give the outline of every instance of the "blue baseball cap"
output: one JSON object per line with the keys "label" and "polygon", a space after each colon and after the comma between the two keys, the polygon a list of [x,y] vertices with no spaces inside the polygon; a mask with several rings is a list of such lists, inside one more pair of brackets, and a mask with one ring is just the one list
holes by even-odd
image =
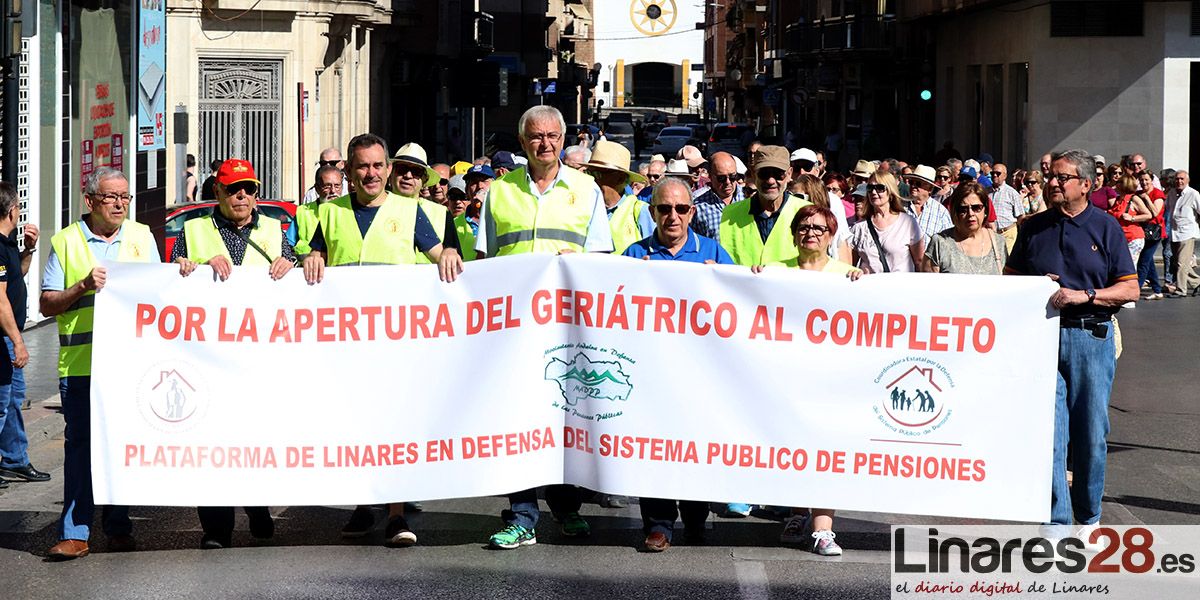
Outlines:
{"label": "blue baseball cap", "polygon": [[479,177],[491,179],[495,179],[495,174],[492,168],[487,165],[474,165],[466,171],[462,176],[464,180],[474,177]]}
{"label": "blue baseball cap", "polygon": [[517,166],[512,153],[507,151],[498,151],[492,156],[491,165],[494,168],[506,168],[512,170],[516,168]]}
{"label": "blue baseball cap", "polygon": [[975,168],[969,166],[961,169],[959,175],[960,179],[963,177],[968,177],[973,180],[977,180],[978,174]]}

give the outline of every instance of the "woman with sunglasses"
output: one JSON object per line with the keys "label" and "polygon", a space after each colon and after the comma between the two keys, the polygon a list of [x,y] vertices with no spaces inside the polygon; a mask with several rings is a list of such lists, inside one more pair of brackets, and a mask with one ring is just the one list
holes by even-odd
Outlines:
{"label": "woman with sunglasses", "polygon": [[851,236],[851,245],[854,264],[866,273],[914,272],[924,253],[924,240],[917,221],[910,215],[904,212],[896,180],[890,172],[877,171],[867,181],[866,218],[852,227]]}
{"label": "woman with sunglasses", "polygon": [[1040,170],[1032,169],[1026,172],[1021,182],[1022,186],[1020,194],[1026,217],[1027,216],[1045,211],[1046,207],[1043,197],[1043,187],[1044,177]]}
{"label": "woman with sunglasses", "polygon": [[935,188],[931,198],[936,201],[945,204],[945,201],[954,190],[952,169],[948,166],[945,165],[937,167],[934,182]]}
{"label": "woman with sunglasses", "polygon": [[1104,211],[1108,211],[1118,197],[1115,187],[1116,179],[1108,179],[1108,173],[1103,167],[1097,166],[1095,173],[1096,175],[1096,182],[1095,187],[1089,196],[1089,200],[1091,204]]}
{"label": "woman with sunglasses", "polygon": [[932,273],[946,273],[1000,275],[1007,260],[1007,247],[1004,239],[992,229],[985,227],[990,210],[985,188],[976,182],[967,182],[959,185],[949,201],[951,217],[954,226],[933,236],[921,264],[921,271]]}

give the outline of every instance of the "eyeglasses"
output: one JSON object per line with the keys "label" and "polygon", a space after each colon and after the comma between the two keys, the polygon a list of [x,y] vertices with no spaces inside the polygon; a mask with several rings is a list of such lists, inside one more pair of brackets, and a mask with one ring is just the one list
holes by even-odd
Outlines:
{"label": "eyeglasses", "polygon": [[1135,167],[1141,167],[1145,165],[1145,163],[1143,162],[1129,162],[1130,166]]}
{"label": "eyeglasses", "polygon": [[716,175],[712,177],[712,180],[718,183],[724,183],[733,182],[737,181],[738,177],[735,173],[732,175]]}
{"label": "eyeglasses", "polygon": [[335,160],[320,160],[318,164],[321,166],[335,166],[339,163],[342,162],[340,158]]}
{"label": "eyeglasses", "polygon": [[1038,184],[1039,183],[1035,180],[1030,179],[1032,180],[1027,180],[1023,181],[1023,185],[1027,187],[1033,187],[1033,186]]}
{"label": "eyeglasses", "polygon": [[673,211],[677,214],[682,215],[688,214],[692,209],[692,205],[680,204],[671,205],[667,204],[656,204],[653,207],[658,215],[665,216],[669,214]]}
{"label": "eyeglasses", "polygon": [[827,188],[829,192],[830,192],[841,195],[844,191],[841,187],[837,186],[828,186]]}
{"label": "eyeglasses", "polygon": [[257,184],[247,181],[242,182],[236,182],[225,187],[226,192],[229,196],[233,196],[241,194],[248,196],[255,196],[258,192],[258,188]]}
{"label": "eyeglasses", "polygon": [[119,194],[109,193],[104,195],[96,194],[91,195],[94,199],[99,200],[102,205],[111,205],[118,202],[127,203],[131,202],[132,196],[127,193]]}
{"label": "eyeglasses", "polygon": [[399,178],[407,175],[420,180],[425,174],[425,169],[412,165],[398,164],[393,167],[393,170]]}
{"label": "eyeglasses", "polygon": [[795,233],[806,234],[811,232],[822,235],[830,231],[830,228],[824,225],[812,224],[801,224],[796,227]]}
{"label": "eyeglasses", "polygon": [[1075,179],[1082,179],[1082,177],[1078,175],[1062,174],[1047,174],[1047,180],[1056,180],[1060,186],[1065,186],[1068,181]]}
{"label": "eyeglasses", "polygon": [[647,174],[646,177],[649,181],[656,181],[662,177],[664,175],[660,174]]}
{"label": "eyeglasses", "polygon": [[884,193],[887,191],[887,187],[883,184],[867,184],[866,188],[868,192]]}
{"label": "eyeglasses", "polygon": [[442,179],[436,184],[442,187],[447,187],[449,184],[449,180],[447,179]]}
{"label": "eyeglasses", "polygon": [[983,204],[963,204],[957,206],[956,210],[959,214],[978,213],[984,213],[986,206]]}
{"label": "eyeglasses", "polygon": [[796,160],[798,161],[793,161],[792,165],[799,170],[804,171],[811,169],[815,163],[811,161],[805,160]]}
{"label": "eyeglasses", "polygon": [[935,181],[947,181],[951,178],[950,177],[949,175],[939,175],[935,176]]}
{"label": "eyeglasses", "polygon": [[755,175],[757,179],[764,181],[771,179],[782,181],[785,175],[785,171],[775,168],[760,168],[755,171]]}
{"label": "eyeglasses", "polygon": [[993,178],[995,178],[1002,177],[1006,175],[1006,173],[1002,171],[991,171],[991,174]]}
{"label": "eyeglasses", "polygon": [[527,140],[533,142],[543,142],[545,141],[555,143],[562,139],[562,134],[557,132],[549,132],[551,133],[536,134],[526,137]]}

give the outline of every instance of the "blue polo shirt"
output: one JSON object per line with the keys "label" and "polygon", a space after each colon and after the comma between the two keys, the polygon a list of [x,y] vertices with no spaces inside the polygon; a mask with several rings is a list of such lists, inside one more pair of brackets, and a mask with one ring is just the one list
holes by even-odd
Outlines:
{"label": "blue polo shirt", "polygon": [[[1059,275],[1059,285],[1072,290],[1102,289],[1126,280],[1136,280],[1137,275],[1123,232],[1115,219],[1089,203],[1084,211],[1072,218],[1055,208],[1031,216],[1018,230],[1018,236],[1005,268],[1006,273],[1043,276],[1049,274]],[[1120,309],[1084,304],[1064,307],[1060,316],[1067,318],[1108,318]]]}
{"label": "blue polo shirt", "polygon": [[684,245],[677,254],[673,254],[658,241],[656,233],[649,236],[629,246],[624,252],[624,256],[635,258],[647,257],[651,260],[670,260],[688,262],[703,263],[707,260],[712,260],[719,264],[735,264],[731,257],[720,245],[717,241],[697,234],[688,228],[688,236]]}

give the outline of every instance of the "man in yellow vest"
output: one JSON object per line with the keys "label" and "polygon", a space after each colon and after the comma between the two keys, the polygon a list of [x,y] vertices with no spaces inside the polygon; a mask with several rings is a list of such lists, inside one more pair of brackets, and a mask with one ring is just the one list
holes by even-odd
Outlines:
{"label": "man in yellow vest", "polygon": [[310,251],[309,244],[316,229],[319,208],[321,204],[335,199],[343,195],[343,189],[344,175],[341,169],[331,165],[322,165],[316,172],[316,183],[313,189],[317,192],[314,201],[303,204],[297,208],[294,224],[297,233],[296,237],[295,252],[299,255],[305,255]]}
{"label": "man in yellow vest", "polygon": [[649,205],[632,194],[626,194],[627,185],[633,182],[646,182],[645,176],[630,170],[630,152],[623,145],[608,141],[596,141],[589,161],[583,165],[583,170],[595,179],[602,192],[611,230],[615,253],[621,253],[632,244],[650,236],[654,230],[654,222],[650,214]]}
{"label": "man in yellow vest", "polygon": [[[612,252],[613,246],[602,193],[592,178],[561,163],[559,158],[566,132],[564,117],[555,107],[542,105],[530,108],[520,118],[518,125],[519,140],[528,158],[527,166],[513,170],[493,182],[481,209],[479,233],[476,243],[477,259],[533,252],[558,254],[595,251]],[[510,508],[502,514],[507,526],[489,539],[491,547],[509,549],[536,543],[535,527],[540,515],[536,489],[509,494]],[[561,522],[564,535],[578,537],[590,535],[590,528],[579,512],[582,502],[582,491],[575,486],[555,485],[546,487],[547,503]]]}
{"label": "man in yellow vest", "polygon": [[[422,191],[440,182],[442,175],[433,167],[428,164],[427,154],[422,146],[414,142],[410,142],[401,147],[395,154],[392,160],[392,171],[389,179],[391,192],[399,196],[418,199],[422,210],[429,220],[438,236],[440,242],[450,248],[461,249],[452,218],[448,216],[447,206],[431,198],[420,197]],[[430,260],[422,254],[417,254],[416,264],[431,264]]]}
{"label": "man in yellow vest", "polygon": [[[146,225],[127,219],[131,199],[128,180],[120,170],[100,166],[89,175],[84,188],[84,206],[88,212],[84,217],[54,235],[51,240],[52,250],[43,273],[40,312],[57,319],[60,346],[58,366],[63,415],[66,425],[64,445],[64,505],[60,523],[59,542],[48,550],[51,560],[64,560],[86,556],[94,509],[92,490],[90,450],[90,385],[94,295],[103,289],[107,275],[104,262],[160,262],[157,243]],[[104,506],[103,525],[110,551],[131,551],[136,549],[127,507]]]}
{"label": "man in yellow vest", "polygon": [[[322,282],[325,266],[416,264],[418,254],[437,264],[442,281],[454,281],[461,272],[463,263],[456,247],[443,246],[418,197],[389,193],[386,188],[394,162],[389,160],[386,140],[368,132],[357,136],[350,141],[347,152],[350,181],[354,191],[349,195],[322,205],[318,227],[310,244],[312,250],[303,262],[306,281],[310,284]],[[403,502],[388,504],[389,517],[385,532],[385,545],[392,547],[413,546],[418,540],[405,521]],[[370,506],[358,506],[341,532],[345,538],[363,537],[373,529],[375,520]],[[420,175],[410,172],[401,177],[404,182],[415,182]],[[395,168],[414,168],[398,160]],[[446,237],[457,242],[456,234]]]}
{"label": "man in yellow vest", "polygon": [[719,242],[737,264],[746,266],[765,265],[779,265],[796,266],[798,254],[790,229],[790,223],[799,209],[811,203],[801,195],[791,195],[786,191],[792,172],[787,149],[781,146],[762,146],[753,154],[754,176],[757,191],[750,197],[724,207],[719,228]]}
{"label": "man in yellow vest", "polygon": [[[217,210],[211,215],[187,221],[176,242],[170,260],[180,265],[180,275],[189,276],[199,264],[209,265],[222,282],[229,278],[233,266],[252,266],[267,269],[271,279],[279,280],[295,266],[296,258],[292,245],[283,234],[281,222],[255,210],[260,183],[250,162],[238,159],[228,159],[217,172],[216,190],[218,202]],[[218,549],[231,546],[235,515],[233,507],[205,507],[197,509],[203,532],[200,549]],[[252,535],[259,540],[273,538],[274,526],[268,507],[245,507]]]}

